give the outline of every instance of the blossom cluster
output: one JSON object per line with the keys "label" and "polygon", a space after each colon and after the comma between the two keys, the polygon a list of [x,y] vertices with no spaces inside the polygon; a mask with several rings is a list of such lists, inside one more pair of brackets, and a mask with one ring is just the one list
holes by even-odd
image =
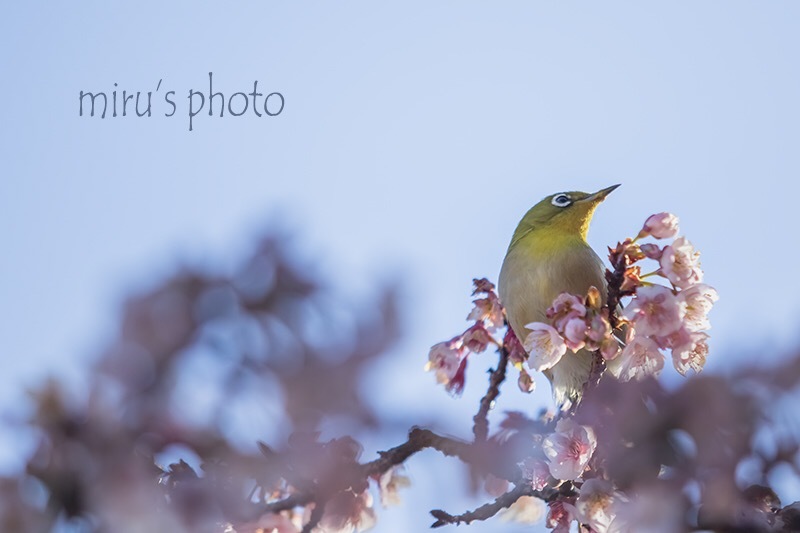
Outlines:
{"label": "blossom cluster", "polygon": [[[617,320],[625,334],[624,348],[620,348],[611,326],[608,306],[601,306],[599,291],[593,286],[585,298],[567,293],[559,294],[546,314],[551,324],[536,322],[525,325],[530,332],[522,343],[530,356],[528,363],[533,370],[546,370],[557,364],[569,349],[574,353],[580,350],[599,351],[608,363],[610,371],[623,381],[659,374],[664,367],[665,357],[661,350],[671,350],[673,365],[684,376],[689,370],[699,373],[705,365],[708,350],[706,330],[710,328],[708,313],[718,296],[714,288],[704,283],[699,261],[699,254],[689,240],[682,236],[675,238],[679,232],[678,217],[669,213],[659,213],[649,217],[635,239],[627,239],[611,249],[609,259],[621,276],[617,297],[630,296],[631,300]],[[639,262],[646,259],[657,261],[659,266],[652,272],[643,275]],[[674,238],[673,243],[663,246],[653,243],[638,244],[639,240],[647,237],[658,239]],[[650,283],[645,279],[654,276],[665,278],[671,286]],[[609,279],[613,279],[614,273],[608,272]]]}
{"label": "blossom cluster", "polygon": [[473,280],[474,287],[473,296],[481,296],[473,301],[474,306],[467,319],[475,322],[467,330],[447,341],[435,344],[430,350],[428,361],[425,367],[425,371],[434,371],[438,383],[445,385],[447,391],[453,394],[460,394],[463,390],[465,383],[465,376],[468,358],[470,354],[484,352],[490,344],[500,347],[503,344],[492,335],[505,324],[504,312],[492,283],[484,278]]}
{"label": "blossom cluster", "polygon": [[[648,375],[657,375],[663,369],[665,357],[660,350],[670,350],[674,367],[682,376],[691,370],[698,374],[705,365],[708,350],[706,330],[711,328],[707,315],[719,296],[714,288],[703,283],[703,272],[700,267],[699,253],[687,238],[679,235],[678,218],[670,213],[659,213],[648,218],[636,239],[623,242],[611,253],[612,261],[624,261],[626,266],[621,290],[625,294],[632,293],[633,298],[621,315],[628,324],[627,343],[617,364],[611,365],[611,369],[621,380],[640,379]],[[658,268],[650,274],[664,278],[670,283],[669,287],[644,281],[640,266],[635,264],[644,259],[658,261]],[[653,243],[636,244],[638,240],[649,236],[658,239],[674,238],[673,243],[663,246]]]}
{"label": "blossom cluster", "polygon": [[531,331],[522,343],[529,355],[528,364],[535,371],[546,370],[556,365],[566,353],[568,349],[574,352],[584,349],[591,351],[599,351],[607,361],[615,358],[619,352],[619,343],[612,333],[608,310],[602,307],[600,293],[597,288],[591,287],[587,296],[583,298],[567,293],[560,294],[547,311],[547,316],[553,325],[537,322],[525,326]]}

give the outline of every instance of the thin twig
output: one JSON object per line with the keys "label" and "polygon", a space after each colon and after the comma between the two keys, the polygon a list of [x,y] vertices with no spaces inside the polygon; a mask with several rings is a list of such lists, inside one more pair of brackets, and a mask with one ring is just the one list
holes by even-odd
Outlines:
{"label": "thin twig", "polygon": [[473,430],[476,444],[485,442],[488,436],[488,413],[491,408],[493,403],[499,395],[499,388],[505,378],[509,355],[505,347],[499,347],[499,359],[497,368],[492,371],[490,376],[489,385],[486,393],[481,400],[478,412],[473,418],[474,423]]}

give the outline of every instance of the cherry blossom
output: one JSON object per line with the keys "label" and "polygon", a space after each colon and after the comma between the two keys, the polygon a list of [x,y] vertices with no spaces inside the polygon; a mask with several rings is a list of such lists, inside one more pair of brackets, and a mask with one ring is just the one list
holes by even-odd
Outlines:
{"label": "cherry blossom", "polygon": [[707,340],[709,336],[703,332],[692,332],[682,329],[672,338],[672,354],[673,364],[676,370],[681,374],[685,376],[689,370],[700,373],[705,365],[708,352]]}
{"label": "cherry blossom", "polygon": [[548,461],[548,466],[552,476],[560,480],[576,480],[581,476],[593,454],[597,444],[594,432],[590,427],[579,425],[572,419],[564,418],[559,421],[556,426],[556,432],[545,438],[542,444],[542,448]]}
{"label": "cherry blossom", "polygon": [[714,303],[718,300],[718,295],[716,290],[712,287],[706,284],[697,284],[690,287],[679,292],[678,297],[679,302],[683,304],[685,313],[684,322],[685,327],[690,331],[699,331],[709,329],[711,326],[707,316]]}
{"label": "cherry blossom", "polygon": [[552,306],[546,312],[547,316],[552,322],[556,329],[562,332],[566,323],[573,318],[586,316],[586,308],[582,299],[577,296],[565,292],[558,295],[553,302]]}
{"label": "cherry blossom", "polygon": [[664,366],[665,357],[659,350],[658,344],[651,338],[639,335],[632,338],[622,351],[616,366],[611,369],[614,374],[622,381],[628,381],[632,379],[641,380],[648,376],[657,376],[662,370]]}
{"label": "cherry blossom", "polygon": [[538,322],[534,322],[524,326],[531,331],[525,339],[523,346],[529,354],[528,364],[530,368],[536,371],[540,371],[551,368],[559,362],[562,356],[566,353],[567,347],[563,339],[556,330],[550,325]]}
{"label": "cherry blossom", "polygon": [[636,291],[636,296],[625,310],[624,315],[627,319],[633,322],[637,332],[642,335],[666,336],[676,331],[682,326],[683,310],[676,297],[669,288],[657,285],[639,287]]}
{"label": "cherry blossom", "polygon": [[702,281],[703,273],[700,268],[699,259],[699,253],[695,250],[693,245],[684,237],[679,237],[670,245],[665,247],[660,261],[661,271],[665,277],[669,279],[675,286],[682,288],[687,288],[691,285],[696,284]]}

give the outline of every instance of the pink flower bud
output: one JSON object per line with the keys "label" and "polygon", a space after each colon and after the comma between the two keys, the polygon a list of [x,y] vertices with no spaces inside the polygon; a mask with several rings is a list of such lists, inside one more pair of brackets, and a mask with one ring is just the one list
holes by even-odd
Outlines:
{"label": "pink flower bud", "polygon": [[640,234],[652,235],[655,239],[673,238],[678,234],[679,228],[679,221],[677,217],[670,213],[663,212],[657,214],[651,215],[646,221]]}
{"label": "pink flower bud", "polygon": [[587,326],[583,318],[571,318],[566,323],[564,327],[564,338],[568,347],[574,352],[576,352],[584,347],[586,334],[587,330]]}
{"label": "pink flower bud", "polygon": [[661,247],[653,243],[646,243],[640,245],[640,249],[645,255],[647,257],[654,260],[658,260],[661,258],[663,251]]}

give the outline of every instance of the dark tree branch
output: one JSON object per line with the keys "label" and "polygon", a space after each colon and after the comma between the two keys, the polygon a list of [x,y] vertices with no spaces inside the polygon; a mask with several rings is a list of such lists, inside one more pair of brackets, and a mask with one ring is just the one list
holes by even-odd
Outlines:
{"label": "dark tree branch", "polygon": [[323,501],[316,502],[314,507],[311,512],[308,522],[304,525],[301,533],[311,533],[316,526],[320,523],[324,515],[325,504],[325,500],[321,500]]}
{"label": "dark tree branch", "polygon": [[473,430],[476,444],[485,442],[488,436],[488,413],[491,408],[493,403],[500,393],[499,388],[505,378],[509,354],[504,346],[499,349],[499,359],[497,368],[492,371],[490,377],[488,390],[481,400],[478,412],[473,418],[474,423]]}
{"label": "dark tree branch", "polygon": [[439,435],[429,430],[420,428],[413,428],[409,433],[409,438],[405,443],[384,452],[379,452],[380,458],[362,465],[362,476],[369,477],[384,473],[392,467],[403,463],[412,455],[426,448],[433,448],[448,456],[454,456],[469,464],[473,457],[469,443],[459,440]]}
{"label": "dark tree branch", "polygon": [[606,270],[605,276],[607,283],[607,304],[609,311],[609,320],[612,330],[617,330],[620,326],[618,314],[618,310],[620,306],[621,299],[624,295],[621,289],[625,276],[625,272],[629,264],[629,256],[624,252],[625,248],[620,243],[616,250],[612,251],[610,258],[612,264],[613,270]]}

